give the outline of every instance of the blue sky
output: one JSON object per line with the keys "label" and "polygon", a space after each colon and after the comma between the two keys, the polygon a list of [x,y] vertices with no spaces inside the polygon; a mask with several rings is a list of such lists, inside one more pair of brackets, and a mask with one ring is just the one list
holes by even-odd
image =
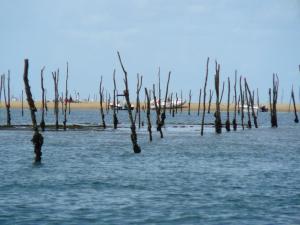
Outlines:
{"label": "blue sky", "polygon": [[209,87],[213,89],[214,62],[216,58],[221,65],[221,77],[224,81],[229,75],[233,80],[235,68],[239,74],[247,77],[251,88],[259,88],[262,100],[267,100],[267,91],[270,86],[273,72],[279,73],[280,91],[284,88],[284,100],[289,101],[289,92],[292,84],[298,89],[300,85],[300,73],[298,69],[300,62],[300,0],[254,0],[250,1],[230,0],[125,0],[112,0],[108,1],[94,0],[0,0],[0,19],[1,39],[0,44],[0,74],[11,69],[12,91],[14,95],[19,96],[23,87],[22,79],[24,58],[28,58],[30,63],[30,81],[35,98],[40,98],[40,69],[45,65],[45,82],[50,96],[54,90],[51,72],[59,67],[61,71],[61,92],[63,89],[66,60],[70,66],[70,91],[79,90],[82,97],[93,96],[98,90],[100,76],[103,76],[105,88],[112,91],[112,72],[116,67],[119,90],[123,89],[123,75],[117,59],[117,50],[121,53],[128,74],[132,95],[136,85],[136,73],[144,75],[144,84],[149,88],[157,79],[158,66],[161,67],[162,82],[166,80],[168,71],[172,71],[170,86],[171,91],[183,91],[187,97],[190,88],[193,93],[193,100],[197,101],[198,92],[204,81],[206,58],[211,57]]}

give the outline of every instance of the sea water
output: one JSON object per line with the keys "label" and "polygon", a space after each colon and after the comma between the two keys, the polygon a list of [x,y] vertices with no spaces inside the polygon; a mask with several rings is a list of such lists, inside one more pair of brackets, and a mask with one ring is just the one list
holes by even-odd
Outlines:
{"label": "sea water", "polygon": [[[0,224],[40,224],[196,224],[300,224],[300,125],[293,122],[293,113],[278,113],[279,127],[275,129],[270,127],[269,113],[258,113],[259,129],[255,128],[228,132],[223,129],[222,135],[216,135],[211,125],[205,126],[204,137],[200,135],[200,119],[195,111],[189,116],[186,112],[178,113],[174,118],[167,113],[166,125],[163,129],[164,136],[162,140],[155,128],[155,117],[152,111],[153,141],[149,142],[144,113],[141,120],[145,122],[145,126],[137,130],[139,144],[142,150],[141,154],[133,154],[130,138],[130,130],[126,111],[119,111],[118,116],[120,122],[119,129],[115,130],[111,127],[112,121],[111,112],[105,116],[108,129],[93,128],[62,131],[47,131],[43,133],[44,138],[42,165],[33,165],[32,131],[28,129],[0,129]],[[72,110],[67,123],[97,126],[100,122],[99,110]],[[20,110],[12,110],[12,124],[31,124],[28,110],[22,118]],[[53,112],[49,110],[45,124],[54,123]],[[5,124],[5,112],[2,108],[0,112],[0,125]],[[213,122],[213,114],[206,116],[206,122]],[[60,124],[63,117],[60,112]],[[222,113],[224,122],[226,113]]]}

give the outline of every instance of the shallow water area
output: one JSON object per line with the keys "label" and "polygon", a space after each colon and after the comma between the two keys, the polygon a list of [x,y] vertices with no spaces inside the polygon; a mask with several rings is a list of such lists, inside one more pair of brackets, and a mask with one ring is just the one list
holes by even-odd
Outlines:
{"label": "shallow water area", "polygon": [[[142,149],[142,154],[133,154],[130,138],[130,131],[126,112],[119,112],[120,129],[102,129],[55,131],[43,132],[44,138],[42,165],[33,165],[33,147],[30,141],[33,132],[26,130],[0,130],[0,224],[300,224],[300,125],[293,122],[293,116],[288,113],[278,113],[279,127],[275,129],[270,128],[269,114],[259,114],[259,129],[255,128],[228,132],[223,129],[222,135],[215,135],[213,126],[205,126],[204,137],[200,136],[199,118],[194,111],[190,117],[185,112],[173,118],[167,114],[163,140],[153,127],[153,142],[149,143],[146,126],[137,130],[139,143]],[[73,110],[67,123],[98,124],[100,119],[98,110]],[[28,115],[21,117],[19,110],[13,110],[13,124],[26,124],[30,123]],[[46,124],[53,123],[52,112],[47,117]],[[208,114],[207,121],[213,123],[213,116]],[[107,123],[111,124],[111,113],[106,118]],[[2,116],[1,125],[5,122]]]}

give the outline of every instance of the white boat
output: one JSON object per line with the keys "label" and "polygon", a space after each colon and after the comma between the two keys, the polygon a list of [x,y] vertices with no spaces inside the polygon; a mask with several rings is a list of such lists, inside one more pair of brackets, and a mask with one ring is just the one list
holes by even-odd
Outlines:
{"label": "white boat", "polygon": [[[110,108],[112,109],[114,108],[118,110],[126,110],[128,109],[126,101],[122,101],[122,102],[119,101],[118,103],[114,105],[113,103],[110,103]],[[131,105],[131,109],[133,110],[134,108],[135,107]]]}
{"label": "white boat", "polygon": [[[166,102],[164,101],[161,102],[161,107],[163,108],[165,105],[166,103],[166,108],[172,108],[170,107],[178,108],[182,106],[187,102],[185,101],[181,101],[183,100],[179,99],[176,101],[177,100],[172,100],[172,102],[168,99]],[[153,109],[155,109],[155,104],[154,100],[151,100],[150,104],[150,108]],[[158,107],[159,105],[159,100],[156,101],[157,105]]]}

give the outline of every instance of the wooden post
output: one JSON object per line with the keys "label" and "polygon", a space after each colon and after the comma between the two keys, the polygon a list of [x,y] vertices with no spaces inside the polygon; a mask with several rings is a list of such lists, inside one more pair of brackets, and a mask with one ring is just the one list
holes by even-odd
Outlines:
{"label": "wooden post", "polygon": [[[178,96],[176,91],[176,98],[175,109],[176,115],[178,111]],[[182,99],[181,100],[182,102]],[[182,105],[182,104],[181,103],[181,105]],[[174,117],[174,116],[173,115],[173,117]]]}
{"label": "wooden post", "polygon": [[222,89],[221,94],[220,101],[219,102],[221,103],[223,98],[224,90],[225,82],[223,81]]}
{"label": "wooden post", "polygon": [[157,131],[161,133],[160,134],[161,138],[163,138],[163,136],[160,118],[160,112],[159,107],[157,103],[157,100],[155,92],[155,84],[153,84],[153,92],[152,90],[154,101],[155,109],[156,113],[156,117]]}
{"label": "wooden post", "polygon": [[168,93],[169,83],[170,79],[171,71],[169,71],[167,84],[166,89],[165,97],[164,102],[163,113],[162,111],[161,118],[161,126],[164,126],[166,117],[166,112],[165,114],[166,110],[167,100]]}
{"label": "wooden post", "polygon": [[226,130],[229,131],[230,131],[230,120],[229,116],[230,116],[229,112],[230,102],[230,79],[228,76],[228,92],[227,107],[227,115],[226,126]]}
{"label": "wooden post", "polygon": [[68,99],[68,79],[69,75],[68,62],[67,63],[67,71],[66,76],[65,91],[65,98],[64,100],[62,96],[62,101],[64,101],[64,114],[63,129],[66,130],[67,117],[67,113]]}
{"label": "wooden post", "polygon": [[237,92],[236,88],[237,78],[237,71],[235,71],[235,76],[234,91],[234,116],[233,123],[232,121],[234,131],[238,130],[237,129],[237,123],[236,119],[237,111]]}
{"label": "wooden post", "polygon": [[203,111],[202,115],[201,130],[201,136],[203,136],[204,124],[205,115],[206,109],[206,89],[207,85],[208,73],[209,62],[209,58],[207,58],[206,71],[205,82],[203,92]]}
{"label": "wooden post", "polygon": [[172,115],[172,111],[174,111],[173,97],[173,93],[171,93],[170,98],[170,103],[169,110],[169,114]]}
{"label": "wooden post", "polygon": [[294,94],[293,87],[292,88],[291,97],[293,101],[294,110],[295,118],[294,122],[297,123],[299,123],[299,119],[298,118],[296,106]]}
{"label": "wooden post", "polygon": [[188,109],[188,115],[190,115],[190,111],[191,101],[191,89],[189,92],[189,96]]}
{"label": "wooden post", "polygon": [[45,89],[45,115],[47,116],[48,109],[47,98],[47,89]]}
{"label": "wooden post", "polygon": [[200,110],[201,98],[202,90],[200,87],[199,95],[198,106],[197,115],[200,116]]}
{"label": "wooden post", "polygon": [[105,121],[105,117],[103,107],[103,102],[104,88],[102,86],[102,75],[101,77],[99,89],[100,101],[100,110],[102,122],[102,126],[105,130],[106,126]]}
{"label": "wooden post", "polygon": [[160,68],[159,66],[158,77],[158,99],[159,97],[158,105],[160,113],[161,113],[161,92],[160,77]]}
{"label": "wooden post", "polygon": [[247,89],[246,85],[246,81],[244,77],[245,92],[245,95],[247,107],[248,123],[248,127],[250,130],[252,126],[251,122],[250,107],[250,103],[248,97]]}
{"label": "wooden post", "polygon": [[[45,65],[41,70],[41,81],[42,97],[42,106],[41,108],[42,112],[40,126],[42,131],[45,131],[45,122],[44,118],[45,114],[45,96],[44,81],[43,73],[45,68]],[[23,95],[23,92],[22,93]]]}
{"label": "wooden post", "polygon": [[141,76],[138,74],[137,75],[137,83],[136,96],[137,94],[136,99],[136,105],[135,110],[134,123],[136,123],[137,115],[138,117],[138,127],[141,128],[141,124],[140,107],[140,100],[139,95],[142,85],[143,76],[139,77]]}
{"label": "wooden post", "polygon": [[0,107],[1,105],[1,100],[2,98],[1,99],[2,95],[1,97],[3,85],[3,79],[4,75],[1,75],[0,78]]}
{"label": "wooden post", "polygon": [[246,79],[245,77],[246,93],[248,90],[250,105],[251,105],[251,109],[254,122],[255,128],[258,128],[257,120],[257,116],[254,109],[254,90],[252,96],[251,93],[250,89],[246,80]]}
{"label": "wooden post", "polygon": [[57,130],[59,129],[58,118],[59,108],[58,110],[59,99],[58,88],[59,74],[59,70],[58,68],[57,72],[52,72],[52,74],[54,82],[54,91],[55,95],[54,104],[55,122],[56,131]]}
{"label": "wooden post", "polygon": [[277,74],[273,74],[273,90],[272,92],[273,94],[271,98],[271,90],[269,89],[270,102],[271,116],[271,126],[274,127],[278,127],[277,118],[277,102],[278,94],[279,80]]}
{"label": "wooden post", "polygon": [[41,161],[42,151],[41,151],[43,143],[43,137],[39,132],[36,120],[35,112],[37,111],[33,100],[29,84],[28,75],[28,59],[25,59],[24,73],[23,78],[25,87],[25,91],[27,96],[27,99],[30,111],[31,111],[31,116],[34,133],[32,140],[31,140],[34,146],[35,158],[35,163],[40,163]]}
{"label": "wooden post", "polygon": [[11,121],[10,104],[10,97],[11,99],[10,92],[10,72],[8,69],[7,84],[7,94],[6,96],[5,81],[5,74],[3,77],[3,85],[4,99],[6,108],[7,116],[7,126],[11,126]]}
{"label": "wooden post", "polygon": [[[181,103],[183,101],[183,97],[182,90],[181,91]],[[181,112],[181,114],[183,109],[183,105],[182,103],[180,107]]]}
{"label": "wooden post", "polygon": [[208,109],[207,113],[210,114],[211,105],[213,94],[213,92],[210,88],[210,92],[209,101]]}
{"label": "wooden post", "polygon": [[240,87],[240,95],[241,109],[240,108],[241,114],[241,118],[242,128],[244,131],[244,94],[242,86],[242,76],[240,76],[240,83],[239,81]]}
{"label": "wooden post", "polygon": [[121,57],[118,51],[118,56],[122,69],[124,73],[125,78],[124,79],[125,87],[124,94],[126,101],[128,108],[127,106],[128,111],[129,119],[131,123],[131,139],[133,147],[134,154],[135,153],[139,153],[141,152],[141,148],[140,147],[137,143],[137,139],[136,128],[133,118],[132,113],[130,100],[129,95],[128,81],[127,76],[127,72],[125,69],[121,60]]}
{"label": "wooden post", "polygon": [[152,139],[152,128],[151,130],[152,126],[151,123],[150,108],[150,100],[149,95],[146,87],[145,89],[145,93],[147,100],[147,120],[148,124],[149,140],[151,143]]}
{"label": "wooden post", "polygon": [[220,101],[219,90],[220,72],[220,63],[219,65],[216,61],[215,63],[215,67],[216,71],[215,78],[215,82],[216,100],[216,104],[215,121],[215,132],[218,134],[220,134],[222,131],[221,112],[220,114]]}
{"label": "wooden post", "polygon": [[117,129],[118,119],[117,120],[116,109],[116,88],[115,73],[116,72],[114,69],[113,76],[114,89],[113,94],[113,119],[114,129]]}

